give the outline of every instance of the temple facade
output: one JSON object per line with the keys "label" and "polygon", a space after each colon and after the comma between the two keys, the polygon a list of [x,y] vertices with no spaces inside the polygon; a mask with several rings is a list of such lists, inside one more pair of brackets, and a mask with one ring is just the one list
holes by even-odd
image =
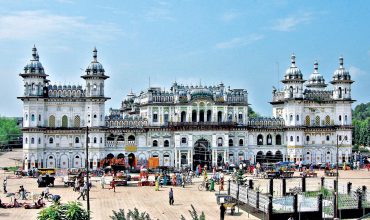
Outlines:
{"label": "temple facade", "polygon": [[[339,58],[339,68],[333,72],[332,88],[328,89],[324,79],[318,70],[318,63],[315,61],[313,72],[307,81],[303,80],[303,75],[295,62],[295,55],[291,56],[291,63],[282,81],[284,86],[282,90],[273,89],[271,104],[273,108],[272,117],[248,118],[248,92],[244,89],[233,89],[222,84],[206,86],[201,84],[190,86],[174,83],[169,90],[153,87],[148,88],[137,94],[130,92],[124,99],[118,108],[111,108],[105,114],[105,102],[109,99],[104,92],[104,81],[108,78],[102,65],[97,61],[97,50],[93,49],[93,59],[81,77],[84,81],[83,85],[55,85],[50,82],[40,61],[36,46],[32,50],[32,57],[20,75],[23,79],[24,87],[24,94],[17,98],[23,101],[23,145],[25,170],[34,167],[77,168],[84,167],[87,161],[91,169],[104,166],[106,162],[116,159],[124,159],[126,166],[145,166],[154,159],[160,166],[188,167],[193,168],[198,164],[211,166],[228,164],[237,164],[248,161],[252,163],[258,162],[299,161],[316,164],[336,161],[337,145],[339,149],[339,164],[350,159],[352,138],[351,91],[352,80],[349,73],[344,67],[343,58]],[[86,160],[85,149],[88,143],[90,161]],[[89,127],[89,134],[86,138],[86,127]]]}

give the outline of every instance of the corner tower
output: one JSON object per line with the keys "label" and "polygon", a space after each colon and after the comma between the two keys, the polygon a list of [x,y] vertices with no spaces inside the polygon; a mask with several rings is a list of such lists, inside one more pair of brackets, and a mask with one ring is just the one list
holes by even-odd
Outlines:
{"label": "corner tower", "polygon": [[93,59],[86,69],[84,75],[80,77],[85,80],[86,108],[85,107],[86,116],[85,120],[87,125],[90,127],[94,127],[105,126],[105,122],[104,118],[105,112],[105,101],[111,98],[109,98],[104,96],[104,81],[110,77],[105,75],[105,71],[102,64],[97,61],[97,50],[98,49],[94,48],[93,53]]}

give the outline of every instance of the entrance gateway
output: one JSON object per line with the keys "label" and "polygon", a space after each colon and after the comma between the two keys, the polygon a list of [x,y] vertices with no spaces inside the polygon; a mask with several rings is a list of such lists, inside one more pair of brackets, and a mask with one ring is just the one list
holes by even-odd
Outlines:
{"label": "entrance gateway", "polygon": [[194,147],[193,160],[193,170],[200,164],[202,168],[206,165],[207,165],[208,169],[212,164],[212,151],[210,145],[208,141],[204,139],[200,139],[196,142],[195,143]]}

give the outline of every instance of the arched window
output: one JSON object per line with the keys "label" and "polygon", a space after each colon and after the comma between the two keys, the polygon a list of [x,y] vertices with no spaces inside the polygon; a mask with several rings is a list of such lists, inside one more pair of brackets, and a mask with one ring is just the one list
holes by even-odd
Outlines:
{"label": "arched window", "polygon": [[169,115],[167,111],[164,115],[164,121],[166,124],[169,120]]}
{"label": "arched window", "polygon": [[233,140],[231,139],[229,139],[229,147],[233,146]]}
{"label": "arched window", "polygon": [[310,116],[306,116],[305,120],[305,124],[306,126],[310,126]]}
{"label": "arched window", "polygon": [[217,144],[219,147],[223,146],[223,140],[220,136],[217,140]]}
{"label": "arched window", "polygon": [[[117,139],[117,141],[122,141],[120,142],[124,141],[124,136],[123,135],[119,135]],[[114,137],[112,133],[108,138],[108,140],[114,140]]]}
{"label": "arched window", "polygon": [[263,145],[263,135],[261,134],[260,133],[257,137],[257,145]]}
{"label": "arched window", "polygon": [[339,116],[339,120],[341,123],[342,119],[341,115],[339,115]]}
{"label": "arched window", "polygon": [[170,141],[166,140],[164,142],[164,147],[169,147],[169,142]]}
{"label": "arched window", "polygon": [[290,140],[292,143],[293,139],[293,136],[290,136]]}
{"label": "arched window", "polygon": [[79,137],[75,137],[75,143],[78,144],[79,142]]}
{"label": "arched window", "polygon": [[53,138],[51,136],[49,139],[49,144],[53,144],[54,142]]}
{"label": "arched window", "polygon": [[38,144],[41,144],[41,138],[38,138]]}
{"label": "arched window", "polygon": [[298,123],[299,119],[299,115],[296,115],[296,120]]}
{"label": "arched window", "polygon": [[93,143],[97,143],[97,138],[95,137],[94,136]]}
{"label": "arched window", "polygon": [[28,114],[26,114],[25,117],[26,119],[24,120],[28,121]]}
{"label": "arched window", "polygon": [[306,139],[307,142],[310,141],[310,136],[308,135],[307,134]]}
{"label": "arched window", "polygon": [[326,125],[330,125],[330,117],[328,114],[325,118],[325,123]]}
{"label": "arched window", "polygon": [[239,146],[243,146],[244,144],[244,143],[243,139],[239,139]]}
{"label": "arched window", "polygon": [[74,127],[80,127],[80,116],[78,115],[76,115],[74,121]]}
{"label": "arched window", "polygon": [[135,140],[135,136],[131,135],[128,137],[128,141],[130,142],[134,142]]}
{"label": "arched window", "polygon": [[34,138],[31,138],[31,144],[34,144]]}
{"label": "arched window", "polygon": [[340,86],[338,90],[339,90],[339,98],[342,98],[342,88]]}
{"label": "arched window", "polygon": [[290,122],[294,121],[293,120],[293,115],[290,115]]}
{"label": "arched window", "polygon": [[345,125],[347,125],[347,117],[348,119],[347,115],[345,115],[344,120]]}
{"label": "arched window", "polygon": [[299,136],[296,137],[297,142],[299,142]]}
{"label": "arched window", "polygon": [[28,138],[25,138],[25,144],[28,144]]}
{"label": "arched window", "polygon": [[269,134],[267,136],[267,145],[272,145],[272,136],[273,135]]}
{"label": "arched window", "polygon": [[186,113],[187,112],[183,111],[181,113],[181,122],[186,122]]}
{"label": "arched window", "polygon": [[100,137],[100,143],[103,143],[103,139],[104,138]]}
{"label": "arched window", "polygon": [[158,145],[158,141],[156,140],[154,140],[152,144],[153,147],[157,147]]}
{"label": "arched window", "polygon": [[212,111],[211,110],[207,110],[207,122],[211,122],[212,118]]}
{"label": "arched window", "polygon": [[217,122],[222,122],[222,113],[220,110],[217,114]]}
{"label": "arched window", "polygon": [[62,118],[62,127],[66,127],[64,128],[68,127],[68,118],[65,114]]}
{"label": "arched window", "polygon": [[55,117],[56,116],[53,115],[49,116],[49,127],[55,127]]}
{"label": "arched window", "polygon": [[184,137],[182,137],[181,142],[181,144],[186,144],[187,142],[186,138]]}
{"label": "arched window", "polygon": [[330,136],[328,134],[326,137],[326,141],[329,141],[330,140]]}
{"label": "arched window", "polygon": [[289,91],[289,97],[292,98],[293,98],[293,88],[294,87],[290,86]]}
{"label": "arched window", "polygon": [[276,135],[276,145],[281,145],[282,144],[281,141],[281,135],[277,134],[279,135]]}
{"label": "arched window", "polygon": [[33,113],[31,116],[31,121],[35,121],[35,115]]}
{"label": "arched window", "polygon": [[39,114],[38,117],[38,121],[41,121],[41,114]]}
{"label": "arched window", "polygon": [[197,120],[197,112],[198,111],[194,110],[192,112],[192,122],[196,122]]}
{"label": "arched window", "polygon": [[316,126],[320,126],[320,116],[316,116],[315,119],[315,124]]}
{"label": "arched window", "polygon": [[153,122],[158,122],[158,116],[157,112],[154,112],[153,115]]}

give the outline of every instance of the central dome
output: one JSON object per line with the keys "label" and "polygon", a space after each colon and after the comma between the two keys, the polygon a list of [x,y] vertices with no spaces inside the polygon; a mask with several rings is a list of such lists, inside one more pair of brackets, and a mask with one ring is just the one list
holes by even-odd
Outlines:
{"label": "central dome", "polygon": [[209,89],[202,87],[196,87],[192,89],[190,94],[191,94],[192,97],[213,97],[213,93]]}

